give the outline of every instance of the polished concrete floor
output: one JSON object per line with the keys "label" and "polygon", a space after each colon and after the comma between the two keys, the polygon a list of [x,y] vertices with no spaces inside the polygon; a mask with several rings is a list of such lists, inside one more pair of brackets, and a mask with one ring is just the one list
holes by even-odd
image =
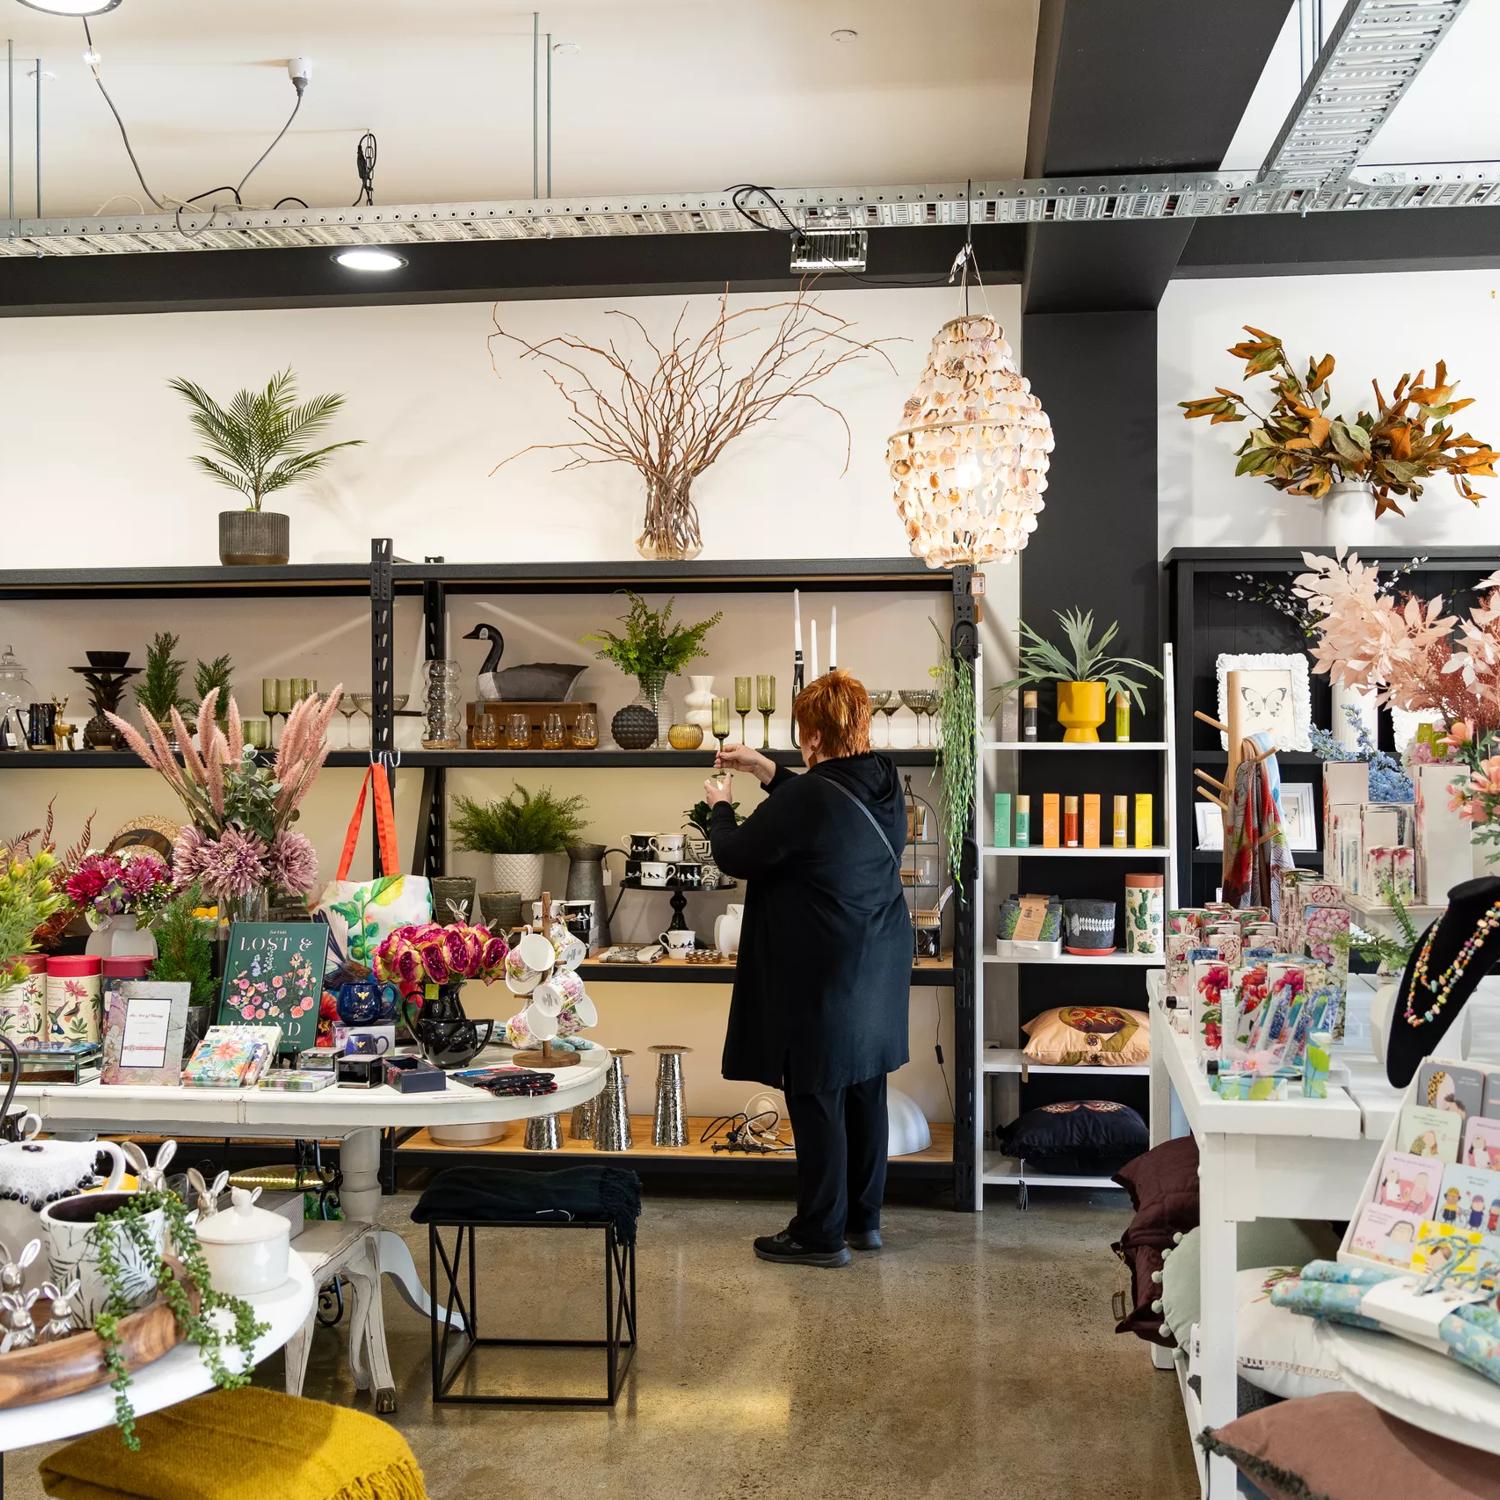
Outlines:
{"label": "polished concrete floor", "polygon": [[[749,1241],[784,1224],[787,1205],[774,1199],[706,1198],[648,1190],[639,1246],[640,1352],[617,1409],[432,1407],[429,1399],[428,1325],[388,1290],[385,1307],[400,1406],[394,1420],[414,1446],[433,1500],[461,1500],[507,1492],[535,1500],[649,1496],[672,1500],[887,1500],[982,1496],[1000,1500],[1172,1500],[1197,1494],[1192,1460],[1175,1380],[1152,1369],[1143,1343],[1113,1334],[1109,1300],[1125,1273],[1108,1248],[1129,1213],[1120,1193],[1039,1195],[1023,1214],[1006,1195],[981,1216],[900,1204],[887,1208],[886,1249],[838,1272],[776,1267],[753,1259]],[[482,1266],[480,1308],[487,1332],[566,1334],[603,1321],[598,1241],[591,1235],[522,1231],[496,1242]],[[349,1381],[342,1329],[319,1332],[304,1394],[370,1409]],[[34,1450],[8,1456],[5,1494],[12,1500],[39,1497]],[[533,1391],[577,1372],[598,1380],[601,1361],[558,1369],[552,1356],[524,1356]],[[386,1223],[406,1234],[425,1269],[426,1241],[407,1220],[412,1194],[385,1200]],[[487,1362],[477,1375],[481,1389],[501,1390],[506,1371]],[[263,1366],[262,1379],[280,1383],[280,1356]]]}

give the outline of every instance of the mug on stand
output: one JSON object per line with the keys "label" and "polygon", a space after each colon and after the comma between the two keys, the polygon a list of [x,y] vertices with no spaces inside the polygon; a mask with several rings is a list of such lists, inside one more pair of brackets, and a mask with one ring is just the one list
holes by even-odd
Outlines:
{"label": "mug on stand", "polygon": [[532,1005],[545,1015],[558,1016],[569,1006],[575,1006],[587,996],[583,982],[576,973],[564,972],[555,975],[535,991],[531,998]]}
{"label": "mug on stand", "polygon": [[511,949],[505,961],[506,984],[511,991],[519,995],[529,995],[548,976],[556,961],[556,953],[550,941],[541,934],[528,929]]}
{"label": "mug on stand", "polygon": [[657,835],[649,833],[633,833],[628,836],[628,852],[630,857],[637,860],[650,860],[656,855],[655,843]]}
{"label": "mug on stand", "polygon": [[671,834],[659,834],[652,837],[651,844],[652,853],[657,859],[672,861],[680,859],[683,853],[684,837],[680,832]]}
{"label": "mug on stand", "polygon": [[671,930],[659,934],[659,940],[671,956],[681,957],[696,950],[696,935],[694,930]]}
{"label": "mug on stand", "polygon": [[671,885],[677,877],[677,865],[660,861],[646,861],[641,864],[640,877],[642,887],[665,888]]}

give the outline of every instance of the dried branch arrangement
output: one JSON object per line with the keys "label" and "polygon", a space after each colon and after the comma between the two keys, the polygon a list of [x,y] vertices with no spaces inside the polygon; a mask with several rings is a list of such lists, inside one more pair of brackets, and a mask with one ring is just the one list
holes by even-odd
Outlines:
{"label": "dried branch arrangement", "polygon": [[[567,333],[533,344],[501,327],[496,303],[488,343],[497,377],[496,347],[501,341],[517,345],[523,358],[537,358],[566,403],[577,436],[565,442],[529,444],[490,472],[534,450],[559,450],[572,455],[560,472],[596,463],[626,463],[638,470],[647,484],[647,512],[637,547],[646,559],[688,559],[703,547],[698,516],[691,494],[692,481],[718,459],[728,444],[755,425],[772,419],[787,402],[810,401],[836,417],[845,429],[847,470],[852,438],[846,417],[811,389],[840,367],[876,352],[891,363],[881,347],[892,339],[860,340],[851,334],[852,324],[821,307],[803,287],[792,299],[730,311],[726,288],[711,326],[696,336],[682,332],[687,306],[673,327],[670,344],[654,339],[637,316],[617,309],[608,312],[644,343],[655,365],[643,369],[612,339],[601,346]],[[760,351],[746,365],[743,356],[758,345]]]}

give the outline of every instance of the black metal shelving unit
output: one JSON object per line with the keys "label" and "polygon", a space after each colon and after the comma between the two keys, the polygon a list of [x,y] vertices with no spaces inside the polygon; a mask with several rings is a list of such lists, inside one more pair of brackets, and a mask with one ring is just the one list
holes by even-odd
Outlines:
{"label": "black metal shelving unit", "polygon": [[[426,657],[447,657],[446,604],[449,596],[603,595],[628,587],[642,592],[703,593],[839,592],[928,593],[952,599],[951,648],[972,662],[977,654],[977,610],[971,569],[932,570],[916,558],[751,559],[658,563],[639,561],[572,563],[453,563],[437,557],[415,562],[396,558],[391,539],[373,538],[368,564],[290,564],[279,567],[167,567],[0,569],[0,601],[66,601],[112,599],[258,599],[363,598],[369,604],[372,698],[370,750],[332,750],[329,766],[361,768],[380,758],[395,791],[397,767],[422,770],[413,871],[440,875],[446,866],[446,772],[452,768],[609,767],[623,769],[712,765],[713,750],[475,751],[397,751],[394,743],[394,616],[400,600],[421,602]],[[956,1035],[971,1033],[976,980],[972,971],[974,902],[956,902],[954,955],[950,962],[913,966],[912,985],[954,989]],[[955,1063],[954,1197],[961,1206],[971,1202],[976,1164],[970,1149],[976,1082],[970,1050],[959,1046]],[[16,751],[0,754],[0,770],[125,769],[140,763],[124,751]],[[614,966],[588,965],[591,977],[682,983],[725,982],[694,971],[624,973]],[[909,748],[887,752],[901,766],[934,766],[939,760],[933,749]],[[964,890],[973,892],[978,852],[971,828],[962,857]],[[779,764],[800,765],[796,750],[777,750],[771,755]]]}
{"label": "black metal shelving unit", "polygon": [[[1219,883],[1221,854],[1196,849],[1194,766],[1221,774],[1226,760],[1216,732],[1193,718],[1194,708],[1216,712],[1216,661],[1219,653],[1302,653],[1308,646],[1294,623],[1265,604],[1229,599],[1226,592],[1236,574],[1279,575],[1289,579],[1304,571],[1303,550],[1331,556],[1332,548],[1214,548],[1173,548],[1162,561],[1168,586],[1162,591],[1164,638],[1174,641],[1176,664],[1175,732],[1180,750],[1177,793],[1179,834],[1194,856],[1179,861],[1179,900],[1186,905],[1202,905]],[[1410,574],[1410,590],[1457,598],[1500,566],[1500,551],[1461,547],[1427,547],[1419,549],[1356,548],[1360,560],[1390,571],[1420,560]],[[1312,752],[1288,751],[1277,754],[1284,782],[1312,783],[1316,805],[1322,806],[1322,761]],[[1326,676],[1310,675],[1312,723],[1326,727],[1331,721],[1331,693]],[[1295,853],[1299,867],[1322,869],[1322,849]],[[1390,714],[1380,711],[1379,744],[1393,745]]]}

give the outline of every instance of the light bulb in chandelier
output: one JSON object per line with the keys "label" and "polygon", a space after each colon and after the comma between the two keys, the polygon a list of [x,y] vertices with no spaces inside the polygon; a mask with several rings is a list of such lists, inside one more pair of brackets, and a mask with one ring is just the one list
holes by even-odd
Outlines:
{"label": "light bulb in chandelier", "polygon": [[933,568],[1007,561],[1023,549],[1036,526],[1054,441],[1050,421],[1026,380],[1020,376],[1000,325],[986,315],[966,314],[943,325],[934,340],[918,386],[903,408],[902,424],[888,441],[887,456],[897,508],[906,526],[911,551]]}

